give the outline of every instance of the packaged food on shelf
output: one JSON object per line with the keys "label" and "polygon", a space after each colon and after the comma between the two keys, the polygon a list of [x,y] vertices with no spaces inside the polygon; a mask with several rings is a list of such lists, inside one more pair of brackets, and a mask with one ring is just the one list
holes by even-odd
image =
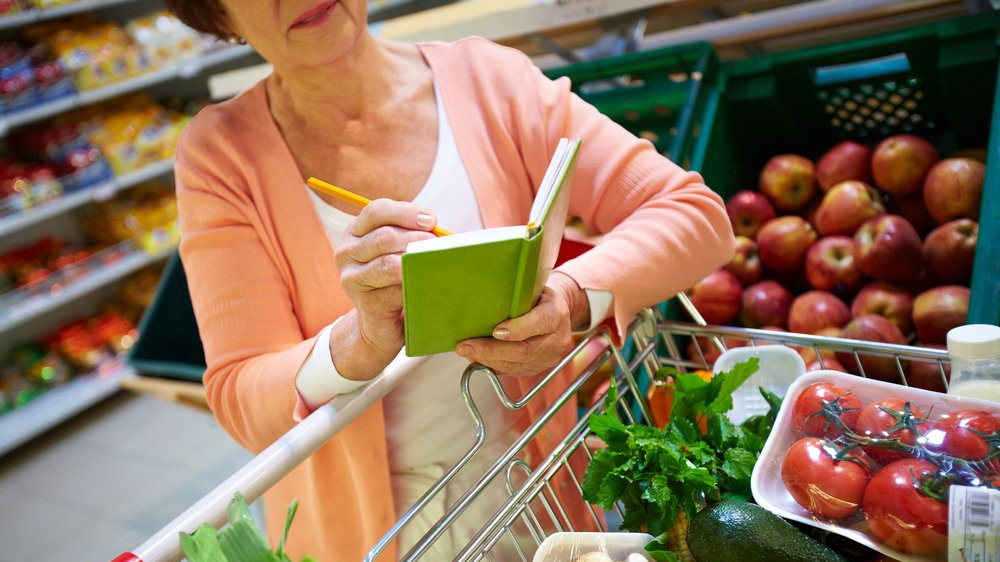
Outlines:
{"label": "packaged food on shelf", "polygon": [[147,251],[156,252],[176,245],[179,241],[179,232],[176,221],[177,215],[176,198],[171,187],[148,183],[136,187],[111,200],[99,204],[82,216],[81,224],[90,238],[100,243],[110,244],[122,240],[134,240],[139,247]]}
{"label": "packaged food on shelf", "polygon": [[0,159],[0,216],[22,211],[33,206],[49,201],[63,193],[63,186],[57,175],[55,167],[49,164],[34,164],[4,159]]}
{"label": "packaged food on shelf", "polygon": [[178,112],[154,101],[147,93],[137,93],[120,97],[104,103],[86,107],[63,116],[59,121],[76,125],[107,159],[114,173],[120,175],[173,156],[177,141],[183,129],[192,118],[189,114]]}
{"label": "packaged food on shelf", "polygon": [[0,111],[7,112],[15,111],[41,103],[76,94],[76,89],[68,73],[60,60],[54,58],[49,48],[43,44],[37,44],[26,47],[14,42],[9,41],[0,44]]}
{"label": "packaged food on shelf", "polygon": [[15,347],[11,353],[11,361],[20,368],[23,376],[37,384],[48,387],[55,386],[65,383],[72,375],[72,370],[65,360],[56,353],[37,342],[33,342]]}
{"label": "packaged food on shelf", "polygon": [[11,366],[0,371],[0,413],[6,412],[22,407],[45,392],[45,388],[33,382],[25,376],[21,372],[16,366]]}
{"label": "packaged food on shelf", "polygon": [[89,320],[88,326],[95,336],[101,341],[115,354],[120,354],[129,350],[136,341],[137,331],[133,322],[114,312],[107,312]]}
{"label": "packaged food on shelf", "polygon": [[195,58],[201,54],[201,37],[199,33],[184,24],[172,14],[166,11],[161,11],[132,20],[125,27],[131,39],[143,49],[147,58],[153,66],[160,66],[168,63]]}
{"label": "packaged food on shelf", "polygon": [[11,143],[20,157],[27,161],[40,162],[50,165],[58,175],[63,191],[69,193],[108,181],[113,177],[112,169],[100,151],[85,135],[77,123],[56,123],[42,126],[30,127],[17,131],[11,138]]}
{"label": "packaged food on shelf", "polygon": [[106,308],[106,312],[117,314],[135,324],[139,322],[140,313],[148,308],[153,300],[162,272],[161,268],[147,268],[132,275],[124,285],[120,288],[117,300]]}
{"label": "packaged food on shelf", "polygon": [[984,494],[1000,494],[1000,403],[961,397],[883,382],[825,369],[804,375],[792,384],[751,478],[752,493],[760,505],[779,515],[847,537],[897,559],[908,562],[945,560],[949,531],[948,499],[951,486],[967,486]]}
{"label": "packaged food on shelf", "polygon": [[0,0],[0,16],[13,15],[22,12],[23,9],[20,2],[17,0]]}
{"label": "packaged food on shelf", "polygon": [[56,294],[82,277],[114,263],[135,250],[135,242],[128,240],[105,246],[84,246],[49,237],[45,237],[32,244],[14,249],[0,256],[0,277],[4,290],[0,292],[0,313],[8,313],[29,299]]}
{"label": "packaged food on shelf", "polygon": [[101,363],[110,359],[112,355],[95,334],[91,332],[85,322],[78,322],[61,328],[47,340],[47,345],[51,348],[56,350],[72,364],[78,372],[90,372],[96,369]]}
{"label": "packaged food on shelf", "polygon": [[33,76],[33,69],[26,52],[16,44],[8,42],[0,45],[0,106],[5,112],[14,111],[27,107],[35,103],[36,99]]}
{"label": "packaged food on shelf", "polygon": [[47,47],[79,90],[91,90],[162,68],[168,65],[196,58],[201,55],[206,42],[203,35],[188,27],[170,13],[162,11],[147,16],[143,16],[122,24],[114,21],[100,21],[90,14],[79,15],[72,18],[35,24],[25,29],[22,34],[23,40]]}
{"label": "packaged food on shelf", "polygon": [[[97,316],[74,321],[59,328],[39,341],[27,342],[14,346],[0,368],[0,414],[24,406],[50,389],[62,385],[76,377],[113,368],[119,365],[119,356],[129,350],[137,339],[136,323],[148,299],[143,294],[152,277],[154,286],[159,271],[153,268],[136,273],[132,278],[137,280],[136,286],[128,291],[122,291],[123,296],[106,304]],[[124,287],[129,287],[131,283],[127,280]]]}
{"label": "packaged food on shelf", "polygon": [[79,90],[87,90],[107,85],[149,71],[152,67],[141,47],[132,42],[122,26],[115,22],[100,22],[90,15],[80,15],[69,19],[39,23],[24,29],[22,35],[27,40],[46,45],[69,72]]}
{"label": "packaged food on shelf", "polygon": [[40,10],[79,2],[81,0],[24,0],[28,6]]}

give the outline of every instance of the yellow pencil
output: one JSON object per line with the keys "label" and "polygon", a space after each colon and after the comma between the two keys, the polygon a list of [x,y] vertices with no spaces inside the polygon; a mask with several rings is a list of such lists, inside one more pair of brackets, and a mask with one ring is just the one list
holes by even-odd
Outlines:
{"label": "yellow pencil", "polygon": [[[319,191],[337,198],[341,200],[355,205],[362,208],[371,203],[371,200],[313,177],[310,177],[307,181],[308,186],[317,191]],[[446,236],[453,233],[449,231],[436,226],[430,231],[437,236]]]}

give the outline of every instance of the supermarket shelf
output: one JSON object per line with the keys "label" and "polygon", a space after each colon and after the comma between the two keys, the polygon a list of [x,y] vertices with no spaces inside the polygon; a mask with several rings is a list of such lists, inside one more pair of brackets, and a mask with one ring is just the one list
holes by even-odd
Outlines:
{"label": "supermarket shelf", "polygon": [[61,307],[74,300],[112,283],[146,266],[163,260],[175,250],[171,247],[153,254],[140,251],[136,251],[109,265],[86,274],[69,284],[54,294],[34,297],[6,310],[0,310],[0,335],[24,323]]}
{"label": "supermarket shelf", "polygon": [[20,408],[0,416],[0,457],[19,446],[112,395],[119,390],[121,381],[136,376],[134,370],[123,364],[119,364],[108,372],[97,372],[76,378],[61,386],[52,389]]}
{"label": "supermarket shelf", "polygon": [[68,98],[56,100],[0,116],[0,135],[6,135],[11,129],[56,115],[71,109],[88,105],[123,94],[143,89],[149,86],[178,78],[189,79],[201,73],[204,69],[238,59],[253,52],[252,48],[248,46],[228,47],[201,57],[168,65],[158,70],[126,80],[114,83],[107,86],[82,92]]}
{"label": "supermarket shelf", "polygon": [[57,198],[50,202],[33,207],[21,212],[0,218],[0,237],[1,237],[67,212],[92,201],[104,201],[109,199],[119,192],[151,179],[164,175],[173,169],[173,158],[154,163],[135,171],[127,173],[95,186],[68,194]]}
{"label": "supermarket shelf", "polygon": [[68,4],[40,10],[27,10],[23,12],[6,16],[0,17],[0,30],[9,29],[58,18],[96,9],[122,4],[135,2],[137,0],[83,0]]}
{"label": "supermarket shelf", "polygon": [[436,40],[451,41],[472,35],[498,40],[535,33],[558,27],[570,26],[599,19],[664,5],[692,3],[693,0],[576,0],[572,2],[559,2],[552,0],[479,0],[475,2],[459,2],[393,19],[372,26],[373,33],[393,39],[404,41],[417,41]]}

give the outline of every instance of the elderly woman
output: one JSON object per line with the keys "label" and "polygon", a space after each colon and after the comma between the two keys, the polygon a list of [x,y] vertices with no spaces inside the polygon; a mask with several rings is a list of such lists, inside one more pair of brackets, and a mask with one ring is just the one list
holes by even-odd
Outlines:
{"label": "elderly woman", "polygon": [[[295,497],[302,502],[288,550],[295,556],[309,553],[321,560],[358,560],[431,483],[467,449],[472,436],[455,419],[464,416],[457,385],[463,368],[473,361],[493,368],[517,389],[525,389],[529,376],[552,366],[571,346],[571,333],[613,317],[619,336],[637,312],[690,286],[731,257],[734,239],[723,205],[697,174],[682,170],[570,92],[568,80],[548,81],[523,53],[476,38],[449,43],[400,43],[371,36],[366,25],[367,0],[168,0],[171,9],[191,27],[249,44],[274,66],[272,74],[236,98],[204,109],[186,129],[177,151],[176,175],[182,237],[181,250],[208,363],[204,379],[211,407],[222,426],[248,450],[260,451],[316,407],[393,369],[407,371],[404,382],[268,492],[265,512],[272,537],[282,526],[285,506]],[[537,305],[526,315],[499,324],[491,337],[460,342],[455,352],[424,358],[404,357],[400,257],[409,242],[428,238],[435,224],[460,231],[523,223],[554,148],[561,137],[582,138],[569,212],[604,235],[599,246],[554,270]],[[308,190],[303,179],[320,177],[375,201],[362,210]],[[518,429],[511,416],[498,407],[485,413],[505,436]],[[414,543],[404,535],[399,554]]]}

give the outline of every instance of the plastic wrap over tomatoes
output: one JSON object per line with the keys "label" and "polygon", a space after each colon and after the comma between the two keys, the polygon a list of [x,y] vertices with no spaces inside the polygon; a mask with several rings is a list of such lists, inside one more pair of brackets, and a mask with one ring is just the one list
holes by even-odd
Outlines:
{"label": "plastic wrap over tomatoes", "polygon": [[958,397],[827,371],[820,371],[804,376],[793,384],[752,478],[753,495],[761,505],[783,516],[806,522],[850,537],[887,554],[910,560],[946,560],[949,526],[949,490],[954,486],[1000,490],[1000,404]]}

